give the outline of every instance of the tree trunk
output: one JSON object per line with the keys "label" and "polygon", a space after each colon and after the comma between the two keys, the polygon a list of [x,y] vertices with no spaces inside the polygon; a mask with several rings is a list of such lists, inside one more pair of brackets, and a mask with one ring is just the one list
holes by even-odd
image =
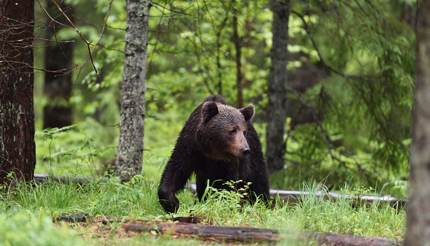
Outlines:
{"label": "tree trunk", "polygon": [[[68,21],[51,0],[47,0],[47,12],[57,21],[54,21],[50,18],[47,19],[47,38],[45,54],[45,77],[44,92],[48,99],[48,103],[44,106],[43,123],[44,128],[64,127],[72,124],[72,109],[69,104],[69,100],[71,96],[72,88],[72,74],[73,56],[74,44],[73,40],[59,40],[56,34],[64,27],[58,23],[68,23]],[[64,4],[60,5],[69,18],[73,19],[73,12],[72,7]]]}
{"label": "tree trunk", "polygon": [[235,52],[236,74],[236,80],[237,102],[237,107],[239,108],[243,107],[243,87],[242,82],[243,78],[242,74],[241,53],[241,39],[239,35],[238,26],[238,6],[235,4],[233,4],[233,17],[232,21],[233,29],[233,41],[235,48]]}
{"label": "tree trunk", "polygon": [[0,184],[4,184],[8,182],[10,176],[22,180],[32,180],[34,171],[35,163],[34,122],[33,99],[33,52],[32,48],[34,19],[34,2],[26,0],[0,0],[0,48],[0,91]]}
{"label": "tree trunk", "polygon": [[126,32],[125,61],[123,79],[121,90],[120,136],[116,162],[116,174],[124,181],[130,180],[133,176],[141,173],[142,168],[144,125],[144,107],[145,79],[147,67],[146,63],[148,35],[148,23],[149,9],[151,4],[151,0],[127,0],[127,15]]}
{"label": "tree trunk", "polygon": [[417,246],[422,245],[428,245],[430,241],[430,143],[430,43],[430,1],[422,1],[420,7],[417,26],[417,53],[416,66],[417,70],[415,92],[415,103],[413,113],[413,122],[412,143],[410,155],[410,174],[409,197],[407,212],[407,228],[405,245]]}
{"label": "tree trunk", "polygon": [[288,28],[290,8],[290,4],[289,0],[271,0],[270,4],[273,13],[272,32],[272,45],[271,54],[270,54],[272,63],[269,77],[268,92],[269,102],[267,111],[266,148],[266,155],[269,172],[273,173],[275,171],[282,169],[284,165],[284,154],[285,152],[284,137],[287,103],[287,64],[288,58],[287,54],[288,34]]}

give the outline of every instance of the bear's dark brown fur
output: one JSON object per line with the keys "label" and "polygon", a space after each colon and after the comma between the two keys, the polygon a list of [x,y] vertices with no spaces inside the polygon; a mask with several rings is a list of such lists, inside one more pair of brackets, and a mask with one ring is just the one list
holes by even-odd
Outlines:
{"label": "bear's dark brown fur", "polygon": [[197,195],[201,201],[207,184],[215,188],[226,188],[225,181],[242,181],[251,183],[249,187],[251,202],[257,197],[267,200],[269,196],[269,188],[268,177],[259,139],[251,121],[254,114],[254,106],[249,106],[239,109],[226,105],[222,96],[210,96],[200,105],[196,108],[187,121],[178,138],[175,147],[162,175],[158,192],[159,201],[166,212],[175,212],[179,207],[179,202],[175,194],[182,189],[193,172],[196,174]]}

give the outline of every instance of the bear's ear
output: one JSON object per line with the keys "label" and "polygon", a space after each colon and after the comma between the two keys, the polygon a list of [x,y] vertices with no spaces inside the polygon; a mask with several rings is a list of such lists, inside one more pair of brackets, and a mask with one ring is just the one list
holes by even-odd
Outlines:
{"label": "bear's ear", "polygon": [[243,115],[246,121],[248,121],[252,120],[252,119],[254,115],[254,107],[253,105],[249,105],[245,107],[244,107],[238,110],[240,110],[240,111]]}
{"label": "bear's ear", "polygon": [[218,108],[215,102],[211,101],[213,102],[205,102],[202,107],[202,111],[203,119],[204,123],[206,123],[217,114],[219,113]]}

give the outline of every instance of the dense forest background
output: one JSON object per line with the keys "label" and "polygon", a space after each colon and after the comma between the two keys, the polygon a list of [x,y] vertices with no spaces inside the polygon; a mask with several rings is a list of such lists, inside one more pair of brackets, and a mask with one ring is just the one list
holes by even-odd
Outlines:
{"label": "dense forest background", "polygon": [[[405,197],[408,171],[408,150],[411,140],[410,134],[415,70],[415,39],[416,1],[405,0],[389,1],[337,1],[291,1],[288,36],[287,118],[285,137],[285,164],[282,170],[274,172],[271,178],[272,187],[289,189],[300,188],[305,184],[320,183],[332,190],[347,186]],[[256,108],[255,124],[265,149],[266,144],[265,131],[268,120],[268,81],[271,68],[270,51],[272,44],[272,12],[267,1],[177,1],[161,0],[152,3],[149,22],[148,64],[145,123],[145,141],[143,175],[159,174],[167,160],[180,130],[191,111],[209,94],[222,94],[231,105],[255,104]],[[52,7],[42,1],[36,1],[35,47],[35,105],[37,158],[36,173],[48,173],[57,175],[108,174],[115,156],[119,129],[119,90],[124,62],[125,1],[94,1],[68,0],[62,6],[74,25],[62,25],[62,13],[48,11]],[[52,60],[65,62],[61,71],[48,66]],[[48,128],[56,125],[46,124],[61,118],[68,127]],[[46,82],[49,77],[62,81],[60,88],[51,86]]]}

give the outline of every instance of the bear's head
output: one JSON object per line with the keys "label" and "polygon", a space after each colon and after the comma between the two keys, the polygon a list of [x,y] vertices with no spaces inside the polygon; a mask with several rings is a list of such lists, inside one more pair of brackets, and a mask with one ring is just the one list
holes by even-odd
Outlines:
{"label": "bear's head", "polygon": [[247,123],[252,120],[254,113],[254,108],[252,105],[239,109],[223,104],[209,101],[203,104],[201,110],[201,121],[196,133],[197,141],[205,155],[209,158],[217,160],[229,160],[242,158],[250,153],[250,148],[246,138],[248,127]]}

